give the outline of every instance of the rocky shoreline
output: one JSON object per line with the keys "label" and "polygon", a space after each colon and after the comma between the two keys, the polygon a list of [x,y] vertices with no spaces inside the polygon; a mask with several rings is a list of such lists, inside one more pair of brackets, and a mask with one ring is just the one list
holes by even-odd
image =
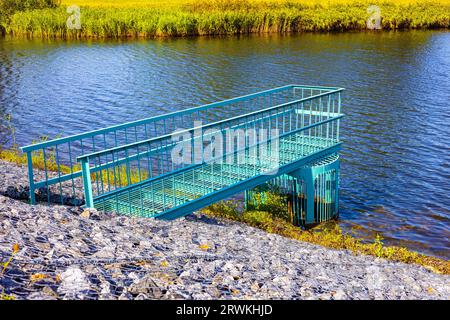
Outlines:
{"label": "rocky shoreline", "polygon": [[74,207],[37,205],[32,207],[25,202],[7,197],[21,190],[26,193],[26,169],[0,162],[0,230],[0,262],[11,261],[0,275],[0,292],[2,298],[27,299],[448,299],[450,295],[449,276],[436,274],[422,267],[379,259],[371,256],[357,256],[347,251],[330,249],[286,238],[231,221],[211,219],[199,214],[170,222],[106,214]]}

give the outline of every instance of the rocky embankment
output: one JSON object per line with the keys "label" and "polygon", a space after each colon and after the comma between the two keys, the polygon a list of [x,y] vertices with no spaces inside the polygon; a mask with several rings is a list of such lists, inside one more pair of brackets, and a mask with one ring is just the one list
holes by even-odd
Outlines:
{"label": "rocky embankment", "polygon": [[[250,299],[448,299],[450,295],[449,276],[436,274],[419,266],[382,260],[369,256],[356,256],[350,252],[329,249],[267,233],[261,230],[233,222],[210,219],[200,215],[192,215],[176,221],[168,222],[142,218],[133,218],[82,210],[78,207],[50,206],[39,205],[31,207],[27,203],[0,195],[0,261],[9,263],[0,274],[0,292],[3,298],[32,299]],[[0,165],[0,192],[19,190],[21,182],[26,183],[22,168]]]}

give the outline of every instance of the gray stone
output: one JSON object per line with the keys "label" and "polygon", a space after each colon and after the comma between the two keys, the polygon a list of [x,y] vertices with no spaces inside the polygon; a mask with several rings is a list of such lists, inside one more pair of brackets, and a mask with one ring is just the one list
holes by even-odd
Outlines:
{"label": "gray stone", "polygon": [[148,276],[146,276],[142,279],[138,280],[129,287],[128,292],[135,296],[144,295],[150,299],[160,299],[162,295],[162,292],[158,286],[152,278]]}
{"label": "gray stone", "polygon": [[77,297],[79,293],[90,289],[89,281],[88,283],[85,273],[77,266],[67,268],[60,276],[62,282],[58,288],[58,293],[72,297]]}

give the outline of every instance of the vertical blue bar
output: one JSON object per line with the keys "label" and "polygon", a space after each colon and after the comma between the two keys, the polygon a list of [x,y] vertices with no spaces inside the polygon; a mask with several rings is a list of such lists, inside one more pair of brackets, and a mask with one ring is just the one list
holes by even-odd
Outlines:
{"label": "vertical blue bar", "polygon": [[91,180],[89,162],[87,158],[83,158],[81,161],[82,172],[84,188],[85,197],[86,207],[90,208],[94,208],[93,196]]}
{"label": "vertical blue bar", "polygon": [[311,224],[315,222],[314,216],[315,210],[315,203],[314,198],[315,192],[314,177],[312,168],[309,165],[309,167],[302,169],[302,174],[305,182],[306,200],[306,209],[305,216],[306,224]]}
{"label": "vertical blue bar", "polygon": [[28,153],[27,151],[27,158],[28,172],[30,191],[29,189],[30,197],[30,201],[32,205],[36,204],[35,191],[34,182],[34,178],[32,162],[32,155],[30,150]]}
{"label": "vertical blue bar", "polygon": [[246,190],[244,193],[244,209],[247,210],[249,209],[248,203],[249,203],[250,196],[249,192],[250,194],[249,190]]}
{"label": "vertical blue bar", "polygon": [[340,159],[338,159],[335,164],[335,172],[336,186],[336,190],[335,209],[335,216],[338,217],[339,215],[339,198],[340,180]]}

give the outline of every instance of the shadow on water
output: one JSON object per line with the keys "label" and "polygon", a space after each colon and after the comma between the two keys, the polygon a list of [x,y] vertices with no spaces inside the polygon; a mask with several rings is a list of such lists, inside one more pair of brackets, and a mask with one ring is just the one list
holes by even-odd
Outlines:
{"label": "shadow on water", "polygon": [[450,93],[450,32],[441,31],[282,35],[171,39],[131,41],[94,41],[76,42],[5,39],[0,41],[0,113],[11,113],[17,132],[18,145],[24,145],[43,135],[66,135],[181,109],[204,103],[291,83],[329,85],[346,87],[344,110],[347,116],[343,122],[342,135],[345,145],[342,155],[341,227],[366,238],[380,232],[388,244],[403,244],[415,250],[448,258],[450,191],[450,129],[448,125]]}

